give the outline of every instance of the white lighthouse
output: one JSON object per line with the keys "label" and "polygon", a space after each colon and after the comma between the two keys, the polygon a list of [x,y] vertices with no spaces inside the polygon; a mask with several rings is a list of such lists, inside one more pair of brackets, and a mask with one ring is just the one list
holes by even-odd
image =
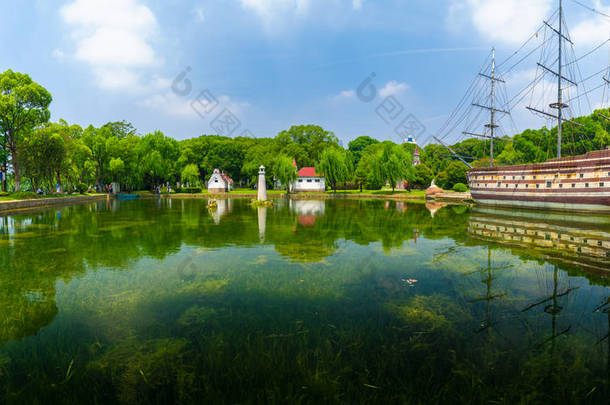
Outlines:
{"label": "white lighthouse", "polygon": [[267,201],[266,179],[265,178],[265,167],[261,165],[259,169],[258,187],[258,191],[257,196],[258,201]]}

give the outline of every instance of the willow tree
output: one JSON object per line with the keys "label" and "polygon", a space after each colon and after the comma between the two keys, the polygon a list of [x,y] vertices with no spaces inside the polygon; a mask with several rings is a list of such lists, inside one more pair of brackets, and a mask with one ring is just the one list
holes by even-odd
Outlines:
{"label": "willow tree", "polygon": [[352,162],[346,151],[335,148],[327,148],[321,154],[319,162],[315,169],[324,175],[326,181],[336,194],[338,184],[344,182],[349,181],[351,177],[351,172],[353,171]]}
{"label": "willow tree", "polygon": [[273,163],[272,170],[273,175],[279,180],[281,184],[286,185],[286,193],[288,194],[290,191],[290,185],[297,177],[297,173],[296,168],[293,164],[293,160],[288,157],[284,155],[281,155],[275,159]]}
{"label": "willow tree", "polygon": [[0,74],[0,129],[4,137],[4,147],[10,155],[14,173],[15,185],[15,190],[20,190],[20,163],[19,148],[24,137],[32,132],[35,128],[48,121],[50,117],[49,106],[52,100],[51,94],[43,87],[31,79],[29,75],[15,72],[10,69]]}

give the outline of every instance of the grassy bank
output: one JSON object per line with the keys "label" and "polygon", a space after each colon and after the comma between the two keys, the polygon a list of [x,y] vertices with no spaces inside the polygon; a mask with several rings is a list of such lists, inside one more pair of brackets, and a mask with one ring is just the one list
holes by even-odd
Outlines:
{"label": "grassy bank", "polygon": [[57,194],[43,195],[39,195],[33,192],[25,191],[9,193],[4,192],[0,193],[0,201],[11,201],[34,200],[40,199],[59,198],[69,198],[77,196],[103,195],[100,193],[70,194]]}

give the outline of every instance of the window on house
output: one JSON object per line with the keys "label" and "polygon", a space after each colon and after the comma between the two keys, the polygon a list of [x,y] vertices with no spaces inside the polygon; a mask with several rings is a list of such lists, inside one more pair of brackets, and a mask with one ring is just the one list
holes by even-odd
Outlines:
{"label": "window on house", "polygon": [[515,188],[518,188],[518,184],[515,184]]}
{"label": "window on house", "polygon": [[567,177],[569,180],[571,178],[571,174],[568,174]]}
{"label": "window on house", "polygon": [[508,188],[508,186],[510,185],[506,184],[506,188]]}
{"label": "window on house", "polygon": [[599,184],[600,187],[604,187],[604,182],[602,182],[600,183]]}
{"label": "window on house", "polygon": [[549,188],[553,185],[552,184],[551,182],[547,182],[546,185],[547,188]]}
{"label": "window on house", "polygon": [[312,182],[312,179],[307,179],[307,182],[310,183]]}
{"label": "window on house", "polygon": [[522,180],[525,180],[525,176],[522,176]]}
{"label": "window on house", "polygon": [[512,176],[512,179],[515,180],[515,176]]}
{"label": "window on house", "polygon": [[580,175],[581,180],[583,177],[584,179],[584,175],[582,172]]}
{"label": "window on house", "polygon": [[538,176],[533,176],[534,181],[537,177]]}
{"label": "window on house", "polygon": [[536,185],[537,190],[540,186],[539,184],[536,184]]}
{"label": "window on house", "polygon": [[528,188],[529,188],[529,184],[526,184],[525,187]]}
{"label": "window on house", "polygon": [[503,179],[506,179],[506,176],[503,176]]}
{"label": "window on house", "polygon": [[499,188],[501,186],[501,182],[498,182],[497,185]]}
{"label": "window on house", "polygon": [[215,179],[214,182],[217,183],[218,183],[218,179]]}
{"label": "window on house", "polygon": [[585,188],[588,188],[589,187],[589,183],[585,183]]}
{"label": "window on house", "polygon": [[302,179],[298,179],[298,182],[301,183],[304,181]]}
{"label": "window on house", "polygon": [[575,184],[573,182],[571,185],[572,188],[575,188]]}
{"label": "window on house", "polygon": [[315,181],[316,183],[320,183],[320,179],[316,179]]}
{"label": "window on house", "polygon": [[563,188],[563,184],[559,184],[559,188]]}

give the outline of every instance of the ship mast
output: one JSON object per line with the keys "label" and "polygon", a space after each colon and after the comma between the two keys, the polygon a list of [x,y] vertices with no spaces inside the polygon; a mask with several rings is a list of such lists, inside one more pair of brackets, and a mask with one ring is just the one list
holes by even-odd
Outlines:
{"label": "ship mast", "polygon": [[495,101],[495,84],[496,80],[495,73],[495,48],[492,48],[492,60],[491,83],[491,100],[490,119],[490,123],[486,125],[490,130],[490,167],[493,167],[494,147],[494,131],[496,127],[498,127],[495,123],[495,111],[494,107]]}
{"label": "ship mast", "polygon": [[559,0],[559,7],[558,16],[559,14],[558,28],[553,27],[546,20],[543,24],[558,35],[558,67],[556,71],[540,63],[536,64],[545,71],[554,75],[557,77],[557,101],[549,105],[549,107],[558,111],[556,115],[551,113],[540,110],[530,106],[526,107],[529,110],[534,112],[557,120],[558,135],[557,140],[557,157],[561,158],[562,132],[563,122],[568,122],[579,127],[583,125],[564,118],[563,110],[570,106],[563,101],[563,90],[562,85],[564,81],[573,86],[578,86],[577,83],[563,76],[563,50],[564,40],[573,45],[573,42],[564,34],[563,19],[563,7],[562,0]]}
{"label": "ship mast", "polygon": [[562,32],[563,26],[562,22],[563,20],[563,13],[562,0],[559,0],[559,18],[558,39],[559,43],[558,60],[558,100],[557,104],[558,112],[558,128],[557,151],[557,157],[561,159],[562,124],[562,111],[563,107],[562,98],[562,58],[563,36]]}
{"label": "ship mast", "polygon": [[490,113],[490,122],[484,125],[489,131],[489,135],[485,134],[479,134],[466,131],[461,132],[465,135],[473,136],[488,139],[490,140],[490,167],[493,167],[494,151],[495,129],[499,127],[496,122],[496,113],[509,114],[511,112],[495,108],[496,96],[496,82],[505,83],[505,81],[497,77],[496,73],[495,54],[495,48],[492,48],[491,67],[491,72],[489,75],[484,73],[479,73],[480,76],[489,80],[491,84],[490,99],[490,104],[489,106],[476,103],[472,103],[472,106],[488,110]]}

